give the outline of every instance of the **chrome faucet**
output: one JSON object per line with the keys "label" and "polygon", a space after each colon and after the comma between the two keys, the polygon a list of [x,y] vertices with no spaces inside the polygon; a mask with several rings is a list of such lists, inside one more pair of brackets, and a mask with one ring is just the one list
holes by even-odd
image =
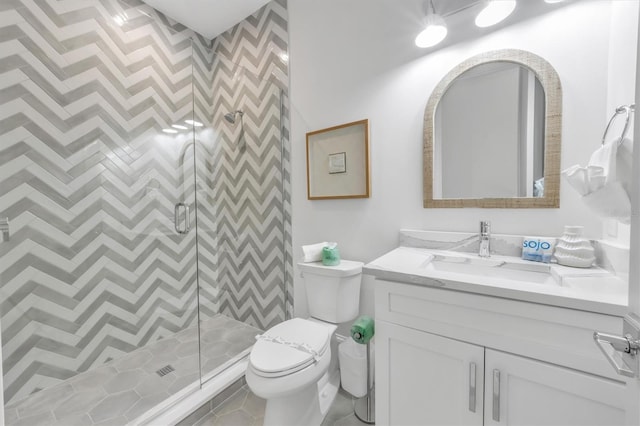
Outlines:
{"label": "chrome faucet", "polygon": [[481,257],[490,257],[490,241],[491,225],[489,221],[480,221],[479,245],[479,250],[478,255]]}

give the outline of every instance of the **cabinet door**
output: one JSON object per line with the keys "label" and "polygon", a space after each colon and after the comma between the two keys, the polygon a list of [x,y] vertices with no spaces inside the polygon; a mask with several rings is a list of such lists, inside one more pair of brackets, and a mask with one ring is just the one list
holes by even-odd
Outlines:
{"label": "cabinet door", "polygon": [[576,425],[623,425],[625,421],[625,384],[623,383],[554,365],[497,351],[485,349],[485,425],[561,425],[565,426]]}
{"label": "cabinet door", "polygon": [[381,321],[376,321],[376,424],[381,425],[406,426],[404,425],[482,425],[484,358],[484,348]]}

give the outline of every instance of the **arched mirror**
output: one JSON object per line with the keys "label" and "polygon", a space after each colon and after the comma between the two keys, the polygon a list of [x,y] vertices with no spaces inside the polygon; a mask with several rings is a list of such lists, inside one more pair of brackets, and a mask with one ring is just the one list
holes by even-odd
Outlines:
{"label": "arched mirror", "polygon": [[543,59],[529,52],[518,50],[498,50],[477,55],[460,64],[447,74],[434,90],[427,104],[424,121],[424,208],[480,207],[487,208],[559,208],[559,195],[562,97],[559,77],[551,65]]}

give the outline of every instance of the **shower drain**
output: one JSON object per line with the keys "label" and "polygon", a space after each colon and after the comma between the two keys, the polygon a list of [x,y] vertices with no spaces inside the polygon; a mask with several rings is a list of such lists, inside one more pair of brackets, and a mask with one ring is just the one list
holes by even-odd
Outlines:
{"label": "shower drain", "polygon": [[155,372],[161,377],[162,377],[176,370],[174,368],[170,365],[166,365]]}

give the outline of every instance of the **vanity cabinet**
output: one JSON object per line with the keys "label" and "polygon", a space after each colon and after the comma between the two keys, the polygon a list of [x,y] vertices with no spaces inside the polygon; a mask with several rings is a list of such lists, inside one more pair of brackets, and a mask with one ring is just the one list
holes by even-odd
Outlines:
{"label": "vanity cabinet", "polygon": [[625,382],[613,373],[591,338],[594,329],[620,332],[623,319],[614,316],[429,287],[376,280],[376,423],[380,425],[610,425],[625,425]]}
{"label": "vanity cabinet", "polygon": [[581,426],[586,425],[625,425],[625,407],[624,384],[584,372],[580,372],[556,365],[498,351],[486,349],[485,356],[485,394],[484,425],[551,425]]}
{"label": "vanity cabinet", "polygon": [[[383,398],[387,403],[380,412],[376,411],[376,424],[383,425],[483,425],[484,359],[484,348],[382,321],[376,321],[376,405]],[[385,389],[381,389],[381,383],[386,383]]]}

